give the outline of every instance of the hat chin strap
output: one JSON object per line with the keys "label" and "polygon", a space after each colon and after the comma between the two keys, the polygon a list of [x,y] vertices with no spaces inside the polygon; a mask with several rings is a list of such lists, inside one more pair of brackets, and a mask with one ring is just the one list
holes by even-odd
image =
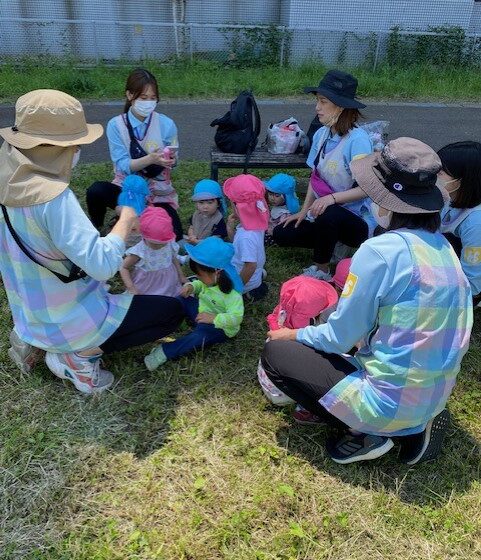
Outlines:
{"label": "hat chin strap", "polygon": [[326,126],[330,128],[334,126],[338,122],[339,118],[343,111],[343,108],[339,108],[338,112],[333,116],[331,118],[328,122],[323,125]]}

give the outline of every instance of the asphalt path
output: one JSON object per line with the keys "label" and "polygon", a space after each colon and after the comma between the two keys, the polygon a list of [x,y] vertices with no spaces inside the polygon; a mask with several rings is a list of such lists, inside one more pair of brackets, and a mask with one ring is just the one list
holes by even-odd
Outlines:
{"label": "asphalt path", "polygon": [[[419,139],[438,149],[448,143],[468,139],[481,141],[481,105],[458,105],[410,103],[376,103],[372,102],[364,111],[367,120],[386,120],[390,122],[388,133],[390,139],[402,136],[411,136]],[[229,101],[178,101],[160,102],[158,109],[173,119],[179,128],[180,153],[181,159],[200,160],[209,160],[209,151],[212,144],[215,130],[209,126],[212,120],[222,115],[228,110]],[[262,123],[260,139],[264,139],[268,124],[293,116],[298,120],[302,128],[306,131],[314,115],[314,103],[303,100],[287,101],[263,100],[258,102]],[[123,104],[119,102],[85,102],[84,106],[88,122],[105,124],[109,119],[122,111]],[[82,162],[97,162],[110,160],[105,135],[99,141],[82,149]],[[11,126],[14,121],[14,108],[10,105],[1,105],[0,110],[0,127]]]}

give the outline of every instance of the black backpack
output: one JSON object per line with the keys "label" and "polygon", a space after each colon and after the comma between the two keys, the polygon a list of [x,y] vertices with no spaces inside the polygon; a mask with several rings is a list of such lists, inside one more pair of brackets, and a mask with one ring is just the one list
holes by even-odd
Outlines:
{"label": "black backpack", "polygon": [[253,95],[251,91],[246,90],[240,93],[235,100],[231,103],[230,110],[223,117],[213,120],[210,126],[218,126],[214,139],[219,150],[226,153],[246,154],[245,171],[251,154],[256,147],[261,127],[261,123],[259,111]]}

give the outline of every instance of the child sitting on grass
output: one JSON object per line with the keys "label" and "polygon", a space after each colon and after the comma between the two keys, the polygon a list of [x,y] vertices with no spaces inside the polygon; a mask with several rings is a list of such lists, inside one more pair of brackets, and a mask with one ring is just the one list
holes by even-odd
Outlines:
{"label": "child sitting on grass", "polygon": [[[233,204],[233,213],[228,219],[228,228],[229,239],[233,241],[235,253],[232,263],[238,272],[244,284],[244,295],[247,300],[255,301],[267,296],[268,287],[263,280],[265,272],[264,268],[266,257],[264,243],[264,236],[268,226],[269,213],[265,198],[265,187],[263,182],[255,176],[247,174],[242,174],[226,180],[224,184],[224,192]],[[236,220],[241,222],[235,227]]]}
{"label": "child sitting on grass", "polygon": [[208,179],[203,179],[194,186],[192,200],[195,202],[196,210],[190,219],[190,225],[188,231],[187,241],[191,244],[196,244],[201,240],[211,236],[217,236],[224,240],[227,236],[226,224],[224,219],[227,212],[225,201],[220,185],[215,181]]}
{"label": "child sitting on grass", "polygon": [[141,241],[126,251],[120,274],[127,291],[136,295],[161,295],[175,297],[179,295],[183,284],[187,281],[181,269],[177,256],[179,247],[175,240],[175,234],[171,218],[163,208],[151,206],[144,210],[140,217],[140,232],[142,236]]}
{"label": "child sitting on grass", "polygon": [[177,358],[197,349],[224,342],[233,337],[239,332],[244,312],[243,300],[241,295],[243,284],[231,262],[234,252],[233,246],[217,237],[210,237],[194,245],[186,244],[185,248],[190,258],[190,267],[199,279],[183,285],[181,299],[186,315],[194,324],[193,331],[172,342],[168,342],[158,345],[144,359],[147,369],[152,371],[169,360]]}
{"label": "child sitting on grass", "polygon": [[282,173],[278,173],[265,182],[267,193],[268,201],[270,208],[270,214],[268,227],[266,235],[266,240],[269,245],[273,244],[272,236],[272,232],[274,228],[285,220],[289,216],[300,211],[300,206],[296,191],[296,181],[294,177],[290,175]]}

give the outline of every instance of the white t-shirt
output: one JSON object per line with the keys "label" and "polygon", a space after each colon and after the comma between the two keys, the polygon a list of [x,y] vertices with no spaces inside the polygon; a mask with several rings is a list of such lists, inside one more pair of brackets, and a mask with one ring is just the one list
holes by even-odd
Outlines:
{"label": "white t-shirt", "polygon": [[264,243],[264,231],[254,230],[246,230],[240,225],[237,227],[233,242],[235,252],[232,263],[239,274],[245,263],[256,262],[256,269],[250,280],[244,287],[243,294],[260,286],[262,282],[262,274],[266,259]]}

